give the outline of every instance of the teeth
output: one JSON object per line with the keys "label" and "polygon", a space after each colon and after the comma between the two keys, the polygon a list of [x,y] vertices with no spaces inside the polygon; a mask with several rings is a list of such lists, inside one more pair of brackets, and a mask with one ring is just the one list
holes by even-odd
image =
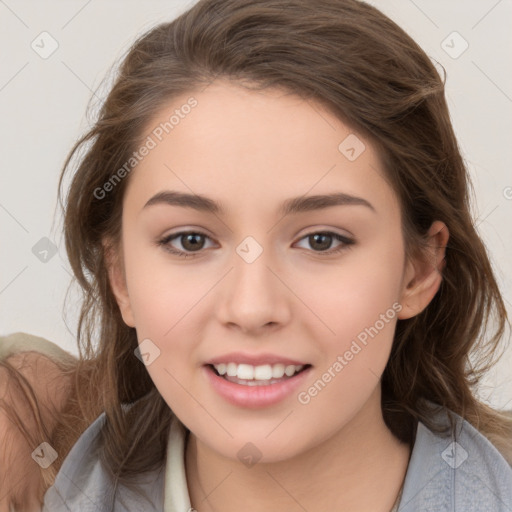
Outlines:
{"label": "teeth", "polygon": [[272,377],[275,378],[281,378],[284,376],[285,372],[285,366],[282,364],[277,364],[272,366]]}
{"label": "teeth", "polygon": [[296,370],[295,371],[295,366],[290,365],[285,367],[285,374],[289,377],[290,377],[294,374]]}
{"label": "teeth", "polygon": [[255,367],[254,372],[254,379],[259,380],[267,380],[271,379],[273,375],[272,368],[270,365],[262,365],[264,366],[259,366]]}
{"label": "teeth", "polygon": [[255,369],[253,366],[246,364],[239,364],[237,369],[237,373],[236,374],[237,378],[247,380],[252,380],[254,377]]}
{"label": "teeth", "polygon": [[227,371],[226,370],[227,375],[231,377],[235,377],[237,374],[237,364],[235,363],[228,363],[226,367]]}
{"label": "teeth", "polygon": [[253,366],[248,364],[238,364],[230,362],[226,364],[222,363],[213,365],[219,374],[220,375],[226,375],[229,377],[235,377],[242,380],[253,381],[267,381],[271,379],[281,379],[284,375],[290,377],[302,370],[304,366],[302,365],[290,365],[286,366],[282,364]]}

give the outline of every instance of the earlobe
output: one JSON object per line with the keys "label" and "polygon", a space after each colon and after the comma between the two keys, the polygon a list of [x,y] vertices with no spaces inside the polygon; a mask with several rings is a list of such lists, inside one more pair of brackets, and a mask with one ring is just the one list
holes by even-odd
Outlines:
{"label": "earlobe", "polygon": [[128,292],[122,257],[119,253],[121,249],[117,250],[110,243],[104,242],[105,260],[107,265],[109,282],[112,291],[114,295],[124,322],[130,327],[135,327],[134,319]]}
{"label": "earlobe", "polygon": [[419,257],[413,261],[408,262],[406,271],[404,275],[404,284],[400,301],[402,308],[398,316],[399,319],[407,319],[415,316],[425,309],[439,290],[442,280],[442,271],[446,263],[445,258],[445,251],[449,236],[448,227],[442,221],[435,221],[431,226],[427,234],[428,240],[428,249],[424,250],[422,257]]}

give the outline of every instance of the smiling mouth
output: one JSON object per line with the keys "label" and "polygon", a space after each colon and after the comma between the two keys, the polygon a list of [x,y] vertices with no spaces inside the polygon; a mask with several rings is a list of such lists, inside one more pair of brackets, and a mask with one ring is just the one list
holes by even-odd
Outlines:
{"label": "smiling mouth", "polygon": [[245,364],[227,363],[229,364],[207,364],[211,371],[219,377],[233,383],[248,386],[266,386],[283,382],[292,379],[304,371],[310,368],[311,364],[301,365],[284,365],[280,364],[272,365],[262,365],[255,367],[251,365]]}

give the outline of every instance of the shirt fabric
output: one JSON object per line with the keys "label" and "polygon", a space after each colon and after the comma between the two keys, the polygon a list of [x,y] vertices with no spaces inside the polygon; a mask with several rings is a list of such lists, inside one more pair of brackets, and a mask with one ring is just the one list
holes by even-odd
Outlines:
{"label": "shirt fabric", "polygon": [[[468,422],[453,412],[442,408],[432,415],[438,425],[448,425],[447,413],[455,419],[455,429],[446,437],[434,433],[422,423],[418,422],[416,437],[402,489],[392,512],[512,512],[512,468],[489,440]],[[170,427],[165,464],[155,471],[139,474],[136,481],[138,488],[137,493],[119,483],[115,490],[112,477],[100,462],[98,452],[100,437],[106,416],[103,412],[82,434],[65,459],[53,485],[49,488],[44,497],[43,512],[134,512],[192,512],[185,473],[185,445],[187,429],[174,415]],[[42,347],[45,338],[37,338],[30,349],[26,342],[21,350],[15,350],[21,346],[0,336],[0,360],[17,351],[34,350],[39,343],[39,352],[47,353]],[[50,350],[65,357],[68,353],[56,346]]]}

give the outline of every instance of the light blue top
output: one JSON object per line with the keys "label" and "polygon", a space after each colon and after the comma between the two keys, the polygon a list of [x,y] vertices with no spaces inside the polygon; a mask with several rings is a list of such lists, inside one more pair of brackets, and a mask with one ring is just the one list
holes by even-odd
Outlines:
{"label": "light blue top", "polygon": [[[450,412],[456,420],[455,432],[445,438],[432,432],[422,422],[418,423],[417,433],[404,484],[398,512],[512,512],[512,468],[492,444],[479,432],[457,414]],[[56,478],[55,484],[49,488],[45,496],[43,512],[126,512],[140,511],[149,512],[190,512],[191,506],[187,487],[184,460],[184,452],[186,429],[175,416],[171,424],[167,453],[166,467],[140,476],[139,481],[142,489],[150,499],[146,500],[139,494],[134,494],[123,486],[119,486],[115,496],[111,479],[100,463],[95,452],[100,431],[105,419],[103,412],[81,436],[66,458]],[[439,412],[434,416],[438,424],[448,424],[447,416]]]}

